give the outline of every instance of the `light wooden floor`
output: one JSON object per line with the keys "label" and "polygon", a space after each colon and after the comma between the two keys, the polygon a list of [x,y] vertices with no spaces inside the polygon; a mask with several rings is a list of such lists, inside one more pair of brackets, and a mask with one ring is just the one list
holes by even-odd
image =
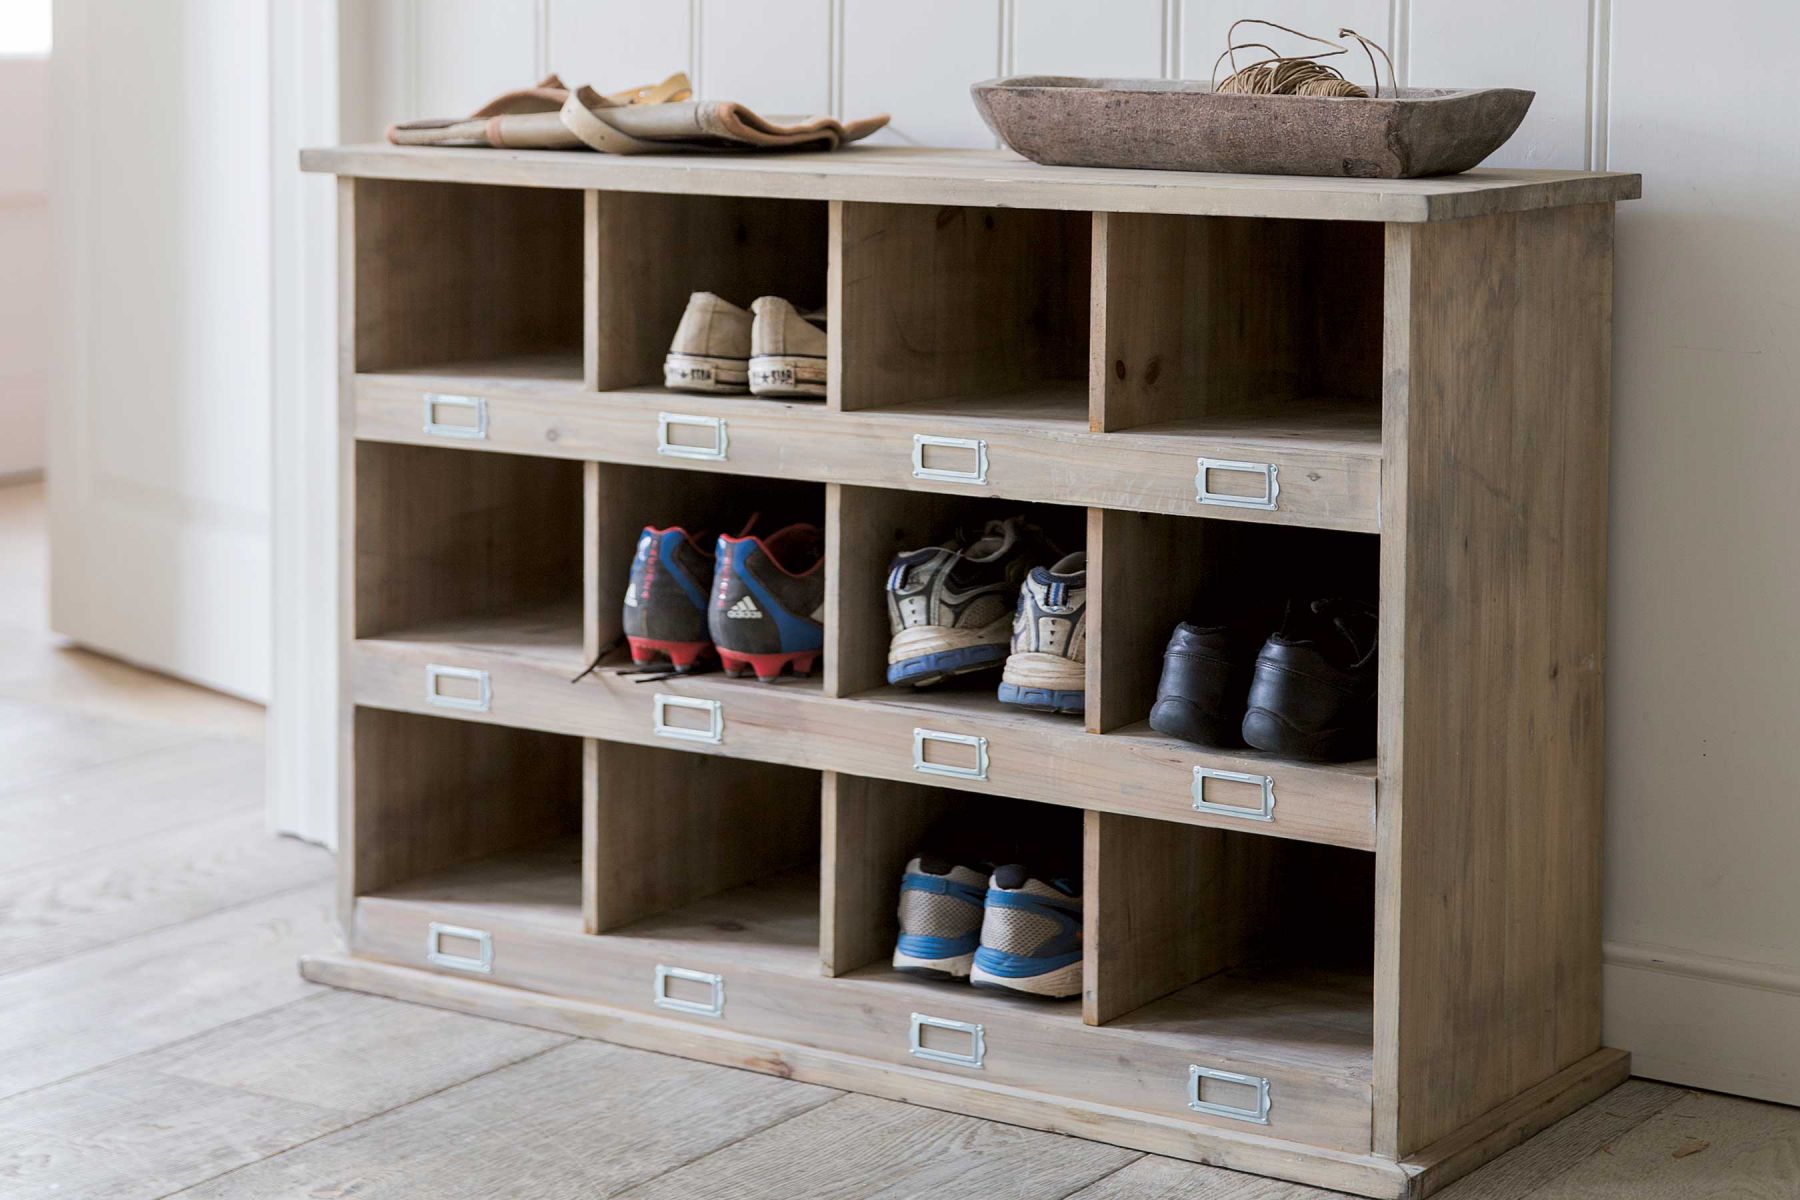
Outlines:
{"label": "light wooden floor", "polygon": [[[1090,1143],[310,985],[294,972],[297,955],[333,944],[328,854],[263,832],[259,710],[54,643],[42,618],[41,488],[0,488],[0,1197],[430,1200],[503,1197],[808,1198],[1303,1200],[1328,1194]],[[1633,1081],[1443,1194],[1451,1200],[1651,1200],[1800,1197],[1800,1111]]]}

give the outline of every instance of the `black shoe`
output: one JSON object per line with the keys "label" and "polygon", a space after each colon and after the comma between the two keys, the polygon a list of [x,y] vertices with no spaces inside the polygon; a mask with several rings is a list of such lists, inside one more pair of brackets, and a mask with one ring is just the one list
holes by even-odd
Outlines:
{"label": "black shoe", "polygon": [[1155,703],[1149,715],[1149,725],[1158,732],[1193,743],[1220,748],[1243,746],[1241,733],[1255,656],[1255,642],[1231,625],[1202,626],[1183,622],[1174,629],[1166,650]]}
{"label": "black shoe", "polygon": [[1348,761],[1372,757],[1375,751],[1377,618],[1374,607],[1358,601],[1327,598],[1307,605],[1290,604],[1281,628],[1267,640],[1256,661],[1241,729],[1244,741],[1256,749],[1295,758],[1319,761]]}

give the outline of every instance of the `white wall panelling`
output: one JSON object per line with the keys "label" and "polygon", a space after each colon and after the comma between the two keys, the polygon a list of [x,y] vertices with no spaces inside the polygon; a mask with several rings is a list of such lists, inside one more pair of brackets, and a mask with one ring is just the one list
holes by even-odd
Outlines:
{"label": "white wall panelling", "polygon": [[[1800,841],[1800,676],[1800,554],[1797,550],[1800,342],[1800,229],[1793,212],[1800,171],[1800,81],[1791,70],[1758,73],[1752,86],[1736,86],[1743,68],[1800,39],[1800,5],[1716,0],[1697,26],[1666,5],[1619,0],[1611,8],[1609,161],[1645,173],[1645,198],[1621,212],[1618,247],[1609,691],[1608,934],[1618,940],[1607,995],[1607,1028],[1638,1055],[1639,1070],[1685,1082],[1800,1102],[1800,876],[1792,853]],[[1637,964],[1674,959],[1684,973],[1657,975]]]}
{"label": "white wall panelling", "polygon": [[[1793,532],[1800,482],[1788,459],[1800,439],[1800,407],[1794,404],[1800,299],[1800,235],[1791,213],[1800,166],[1800,75],[1766,70],[1746,90],[1743,71],[1774,47],[1800,43],[1800,8],[1784,0],[1712,0],[1698,26],[1678,0],[1257,0],[665,0],[340,0],[372,33],[346,37],[344,132],[360,137],[397,118],[462,112],[552,65],[570,79],[621,88],[688,67],[705,97],[895,118],[883,141],[970,146],[994,144],[968,99],[968,84],[1004,72],[1209,76],[1233,18],[1252,14],[1329,36],[1346,24],[1390,44],[1404,83],[1449,86],[1513,83],[1538,92],[1532,113],[1494,165],[1613,166],[1646,173],[1645,199],[1620,209],[1612,535],[1606,1035],[1652,1077],[1800,1102],[1800,875],[1790,861],[1800,838],[1800,689],[1793,680],[1800,637],[1800,563]],[[1359,79],[1367,65],[1347,56],[1346,72]]]}
{"label": "white wall panelling", "polygon": [[831,0],[699,0],[698,61],[697,83],[702,99],[738,100],[765,114],[809,114],[827,111],[832,103],[833,9]]}

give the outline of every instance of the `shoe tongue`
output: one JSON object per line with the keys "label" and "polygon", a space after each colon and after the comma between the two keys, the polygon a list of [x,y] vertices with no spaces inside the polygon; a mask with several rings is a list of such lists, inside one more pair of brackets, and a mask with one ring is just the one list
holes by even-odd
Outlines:
{"label": "shoe tongue", "polygon": [[1056,562],[1047,570],[1050,575],[1065,578],[1083,574],[1086,568],[1086,556],[1085,551],[1078,551],[1065,556]]}
{"label": "shoe tongue", "polygon": [[1021,864],[1007,864],[997,868],[992,877],[993,885],[1006,890],[1018,890],[1028,882],[1031,876],[1029,869]]}
{"label": "shoe tongue", "polygon": [[956,866],[950,860],[929,854],[921,854],[918,860],[921,873],[936,876],[948,876]]}
{"label": "shoe tongue", "polygon": [[972,541],[963,552],[965,557],[978,561],[986,561],[1000,556],[1009,546],[1013,537],[1013,532],[1008,524],[1000,521],[991,521],[986,524],[980,537]]}

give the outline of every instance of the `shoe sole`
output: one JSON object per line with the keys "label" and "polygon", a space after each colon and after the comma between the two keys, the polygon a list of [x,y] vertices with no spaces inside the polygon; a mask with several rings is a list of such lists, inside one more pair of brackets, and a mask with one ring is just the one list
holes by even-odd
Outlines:
{"label": "shoe sole", "polygon": [[764,654],[741,653],[722,649],[718,651],[725,674],[733,678],[740,678],[752,671],[760,682],[773,683],[788,669],[796,677],[804,678],[810,676],[822,654],[821,650]]}
{"label": "shoe sole", "polygon": [[1207,713],[1193,702],[1166,696],[1154,704],[1148,718],[1149,724],[1154,731],[1194,744],[1223,749],[1241,748],[1245,744],[1242,735],[1242,715],[1223,716]]}
{"label": "shoe sole", "polygon": [[671,664],[678,674],[693,670],[714,652],[715,648],[712,642],[679,642],[638,637],[626,637],[633,665],[644,666],[666,661]]}
{"label": "shoe sole", "polygon": [[974,956],[973,952],[963,955],[939,959],[924,959],[903,954],[896,950],[893,956],[892,964],[895,970],[925,978],[944,980],[964,980],[970,976]]}
{"label": "shoe sole", "polygon": [[1082,990],[1082,961],[1077,961],[1038,975],[1019,977],[994,975],[975,965],[971,966],[969,979],[972,986],[988,990],[996,990],[1041,997],[1061,999],[1079,995]]}
{"label": "shoe sole", "polygon": [[826,363],[824,359],[801,356],[756,356],[749,359],[748,376],[749,388],[752,394],[769,397],[823,397],[826,393]]}
{"label": "shoe sole", "polygon": [[991,669],[1004,663],[1006,645],[989,643],[939,651],[902,659],[889,665],[886,679],[891,684],[905,684],[917,687],[928,687],[953,677]]}
{"label": "shoe sole", "polygon": [[1253,707],[1246,712],[1241,728],[1244,743],[1255,749],[1290,758],[1312,761],[1354,761],[1371,757],[1374,751],[1372,734],[1366,730],[1338,728],[1310,733],[1296,729],[1277,713],[1266,709]]}
{"label": "shoe sole", "polygon": [[1040,711],[1079,715],[1085,714],[1085,690],[1060,690],[1047,688],[1023,686],[1002,681],[997,690],[997,698],[1000,702]]}
{"label": "shoe sole", "polygon": [[742,393],[748,390],[747,360],[670,353],[665,359],[664,372],[665,386],[672,390],[705,393]]}

